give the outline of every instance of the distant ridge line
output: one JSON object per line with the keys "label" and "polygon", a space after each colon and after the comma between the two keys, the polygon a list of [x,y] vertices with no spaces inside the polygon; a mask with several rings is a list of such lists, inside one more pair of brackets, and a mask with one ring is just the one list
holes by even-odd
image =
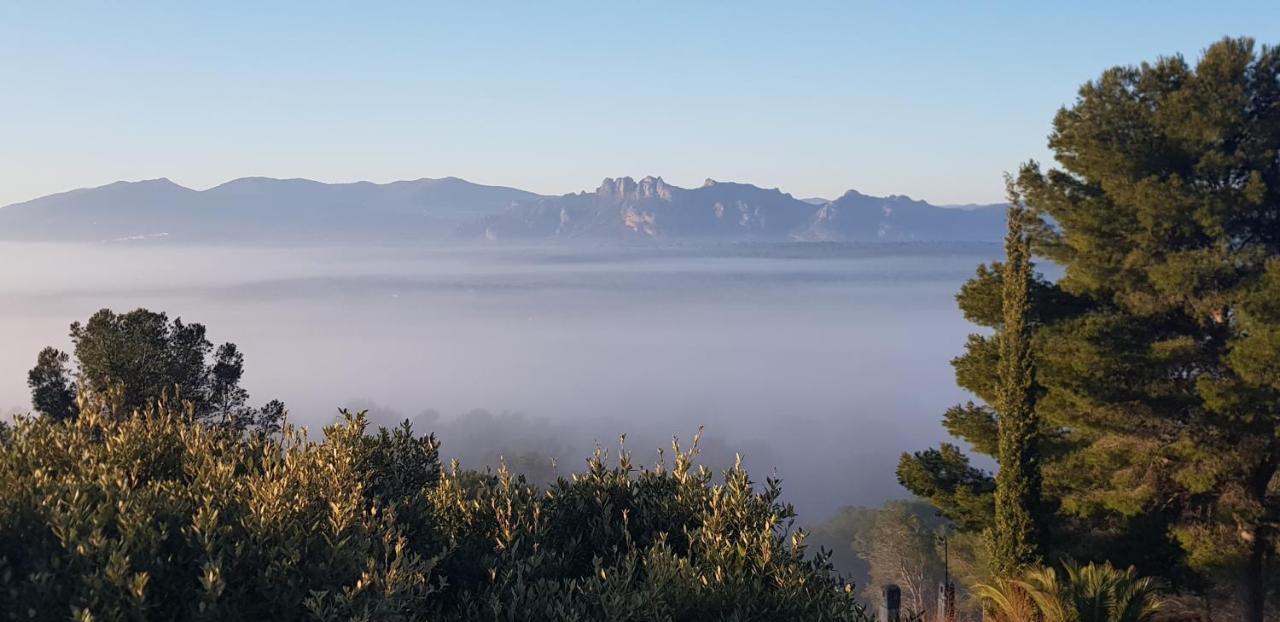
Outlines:
{"label": "distant ridge line", "polygon": [[404,242],[456,239],[489,240],[673,240],[684,239],[820,241],[998,241],[1004,225],[1002,205],[941,207],[903,195],[876,197],[850,190],[836,199],[798,199],[780,189],[709,179],[695,189],[675,186],[655,176],[604,179],[595,189],[554,196],[503,186],[477,184],[456,177],[426,178],[381,183],[362,181],[332,183],[300,178],[240,177],[201,191],[184,187],[167,178],[117,182],[58,193],[0,208],[0,240],[108,241],[164,239],[166,243],[315,241]]}

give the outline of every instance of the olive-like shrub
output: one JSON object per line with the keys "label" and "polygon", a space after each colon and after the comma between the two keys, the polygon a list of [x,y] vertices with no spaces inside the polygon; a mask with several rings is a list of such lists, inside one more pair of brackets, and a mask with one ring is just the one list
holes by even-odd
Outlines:
{"label": "olive-like shrub", "polygon": [[364,416],[349,414],[317,440],[290,426],[277,436],[247,435],[200,424],[181,408],[162,401],[123,419],[109,416],[110,409],[83,399],[78,419],[20,418],[0,441],[0,619],[19,620],[672,620],[865,620],[850,586],[838,582],[822,555],[810,555],[774,480],[758,488],[739,465],[717,482],[677,446],[671,467],[636,468],[624,451],[609,465],[599,450],[583,472],[540,490],[502,468],[495,473],[440,466],[435,438],[415,436],[408,426],[367,435]]}

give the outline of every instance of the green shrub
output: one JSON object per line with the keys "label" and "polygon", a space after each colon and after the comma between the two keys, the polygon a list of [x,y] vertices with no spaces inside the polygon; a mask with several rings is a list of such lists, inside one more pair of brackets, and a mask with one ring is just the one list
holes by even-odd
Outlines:
{"label": "green shrub", "polygon": [[1025,570],[1020,578],[997,578],[994,583],[974,585],[974,590],[983,603],[987,619],[997,622],[1021,622],[1031,619],[1047,622],[1146,622],[1154,619],[1162,605],[1159,591],[1161,584],[1155,578],[1139,576],[1134,566],[1121,570],[1108,563],[1080,565],[1068,560],[1060,572],[1051,567],[1033,567]]}
{"label": "green shrub", "polygon": [[792,509],[780,501],[777,481],[757,489],[740,466],[729,470],[718,484],[677,447],[673,466],[637,469],[624,452],[611,466],[598,451],[584,473],[540,489],[506,471],[480,473],[440,467],[434,437],[415,437],[407,426],[366,436],[363,415],[348,415],[316,442],[294,428],[277,437],[202,426],[171,404],[161,403],[121,420],[107,416],[108,409],[85,402],[77,419],[24,418],[17,421],[0,445],[0,619],[210,620],[864,620],[850,586],[837,583],[823,557],[807,555],[802,532],[791,529]]}
{"label": "green shrub", "polygon": [[412,553],[392,515],[364,498],[355,458],[364,433],[359,420],[329,429],[323,443],[308,442],[301,434],[291,434],[284,443],[257,437],[243,438],[193,423],[161,404],[119,421],[90,406],[76,419],[61,424],[45,418],[19,420],[0,454],[0,610],[11,619],[303,619],[406,618],[427,603],[433,561]]}

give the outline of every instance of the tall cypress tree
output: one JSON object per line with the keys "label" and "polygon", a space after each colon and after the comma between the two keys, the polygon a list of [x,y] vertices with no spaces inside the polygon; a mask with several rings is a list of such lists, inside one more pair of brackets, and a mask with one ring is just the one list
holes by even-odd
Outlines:
{"label": "tall cypress tree", "polygon": [[1010,205],[1008,209],[1008,231],[1005,243],[1006,260],[1002,272],[1002,309],[1003,325],[998,338],[999,350],[997,397],[998,427],[998,461],[1000,469],[996,477],[995,510],[991,544],[994,570],[1004,575],[1040,561],[1043,531],[1041,524],[1041,496],[1040,423],[1035,410],[1034,366],[1030,349],[1029,296],[1032,279],[1029,242],[1024,230],[1025,214],[1021,202],[1010,181]]}

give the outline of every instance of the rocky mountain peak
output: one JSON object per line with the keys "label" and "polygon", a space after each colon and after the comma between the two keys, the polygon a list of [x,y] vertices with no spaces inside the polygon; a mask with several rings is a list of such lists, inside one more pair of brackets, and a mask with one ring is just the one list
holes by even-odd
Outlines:
{"label": "rocky mountain peak", "polygon": [[610,177],[603,180],[595,193],[603,197],[615,197],[619,198],[624,197],[633,192],[636,186],[635,180],[629,176],[615,179]]}
{"label": "rocky mountain peak", "polygon": [[669,185],[661,177],[647,176],[638,181],[630,177],[612,178],[604,179],[596,192],[599,196],[618,201],[652,199],[669,201],[672,197],[674,186]]}

